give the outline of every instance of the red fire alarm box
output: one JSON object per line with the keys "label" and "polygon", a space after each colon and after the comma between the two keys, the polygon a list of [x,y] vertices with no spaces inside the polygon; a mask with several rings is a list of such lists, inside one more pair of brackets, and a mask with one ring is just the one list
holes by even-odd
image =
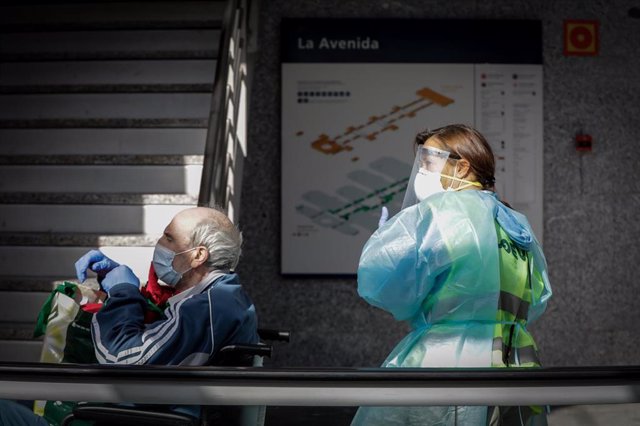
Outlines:
{"label": "red fire alarm box", "polygon": [[576,146],[576,150],[579,152],[591,152],[592,150],[592,138],[590,135],[582,134],[577,134],[575,140]]}

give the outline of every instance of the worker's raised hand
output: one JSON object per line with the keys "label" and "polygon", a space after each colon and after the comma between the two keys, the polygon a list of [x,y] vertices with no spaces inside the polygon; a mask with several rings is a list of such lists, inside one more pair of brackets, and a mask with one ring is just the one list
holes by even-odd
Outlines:
{"label": "worker's raised hand", "polygon": [[378,227],[380,227],[384,225],[388,219],[389,214],[388,210],[386,206],[383,206],[382,208],[381,215],[379,220]]}
{"label": "worker's raised hand", "polygon": [[105,276],[101,283],[101,286],[108,294],[111,289],[115,285],[124,283],[134,285],[137,289],[140,285],[139,279],[137,277],[129,267],[125,265],[119,265],[109,272]]}
{"label": "worker's raised hand", "polygon": [[77,278],[80,282],[84,282],[87,278],[87,271],[90,269],[98,274],[98,281],[102,281],[108,272],[119,266],[119,264],[106,256],[98,250],[95,249],[88,252],[75,262],[75,266]]}

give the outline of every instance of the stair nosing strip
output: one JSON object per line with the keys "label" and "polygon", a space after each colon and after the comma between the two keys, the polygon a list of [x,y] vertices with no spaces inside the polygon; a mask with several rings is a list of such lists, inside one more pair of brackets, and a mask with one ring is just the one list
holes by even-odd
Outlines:
{"label": "stair nosing strip", "polygon": [[0,54],[0,62],[31,62],[62,61],[101,60],[112,60],[135,59],[141,60],[150,59],[173,59],[177,60],[184,59],[219,59],[217,48],[216,50],[190,51],[148,51],[144,50],[140,51],[121,52],[115,51],[91,52],[82,53],[58,52],[11,53],[4,53]]}
{"label": "stair nosing strip", "polygon": [[103,119],[99,118],[79,119],[69,119],[44,119],[22,120],[0,120],[0,129],[41,129],[48,128],[52,129],[59,128],[208,128],[208,118],[142,119],[113,118]]}
{"label": "stair nosing strip", "polygon": [[83,23],[75,21],[50,23],[17,23],[1,22],[2,26],[0,33],[14,33],[55,32],[90,31],[103,31],[107,30],[120,31],[170,30],[201,30],[205,29],[214,30],[222,30],[223,20],[219,18],[207,20],[161,21],[130,21],[123,23],[118,23],[122,21],[110,21],[91,23]]}
{"label": "stair nosing strip", "polygon": [[35,233],[24,233],[0,232],[0,247],[49,247],[53,248],[64,247],[102,247],[106,246],[115,247],[154,247],[157,241],[157,235],[139,234],[114,234],[110,235],[96,234],[52,233],[41,232]]}
{"label": "stair nosing strip", "polygon": [[182,193],[170,194],[120,193],[105,193],[101,194],[89,193],[58,193],[52,192],[42,193],[24,192],[6,193],[0,193],[0,204],[22,204],[29,205],[33,204],[74,205],[182,205],[189,206],[196,205],[198,200],[197,196]]}
{"label": "stair nosing strip", "polygon": [[48,155],[44,156],[34,155],[0,155],[0,165],[7,165],[11,166],[16,165],[82,165],[105,166],[131,165],[142,166],[160,166],[203,165],[204,159],[204,155],[90,155],[74,155],[62,154],[60,155]]}
{"label": "stair nosing strip", "polygon": [[[45,336],[33,337],[33,333],[36,323],[35,318],[33,323],[24,323],[4,322],[0,323],[0,341],[23,342],[36,342],[41,343]],[[15,325],[20,324],[19,327]]]}
{"label": "stair nosing strip", "polygon": [[111,84],[61,85],[0,85],[0,94],[109,94],[114,93],[123,94],[130,93],[134,94],[145,93],[194,93],[211,94],[213,90],[213,83],[186,83],[184,84]]}

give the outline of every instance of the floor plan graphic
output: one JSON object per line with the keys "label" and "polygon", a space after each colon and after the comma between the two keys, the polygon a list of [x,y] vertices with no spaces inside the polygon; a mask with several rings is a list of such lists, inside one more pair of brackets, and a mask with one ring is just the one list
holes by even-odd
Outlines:
{"label": "floor plan graphic", "polygon": [[454,102],[454,100],[435,91],[426,87],[416,91],[417,98],[402,106],[394,105],[388,113],[378,116],[370,116],[366,122],[358,125],[348,126],[344,132],[334,137],[322,133],[315,141],[311,143],[311,147],[316,150],[325,154],[334,155],[343,151],[353,151],[352,143],[357,140],[362,139],[372,141],[376,139],[379,135],[385,132],[394,131],[398,130],[400,122],[405,119],[414,118],[418,112],[433,105],[445,107]]}
{"label": "floor plan graphic", "polygon": [[303,194],[303,203],[296,205],[296,212],[307,217],[315,224],[324,228],[329,228],[346,235],[358,235],[362,229],[372,233],[377,227],[382,205],[386,205],[392,214],[397,213],[400,209],[407,185],[410,166],[391,157],[382,157],[370,164],[368,168],[355,170],[347,174],[348,183],[336,189],[333,195],[320,190],[312,190]]}

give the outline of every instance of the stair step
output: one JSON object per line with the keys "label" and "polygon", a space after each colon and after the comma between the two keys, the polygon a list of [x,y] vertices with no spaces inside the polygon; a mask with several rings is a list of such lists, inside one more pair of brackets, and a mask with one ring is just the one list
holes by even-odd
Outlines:
{"label": "stair step", "polygon": [[0,17],[0,26],[6,29],[45,28],[49,29],[134,28],[177,28],[220,27],[224,13],[225,1],[156,1],[146,2],[87,3],[58,4],[54,5],[40,4],[36,7],[32,5],[5,6]]}
{"label": "stair step", "polygon": [[204,153],[207,129],[182,128],[169,128],[153,129],[135,128],[115,129],[111,128],[99,129],[0,129],[0,155],[200,155]]}
{"label": "stair step", "polygon": [[26,291],[50,293],[54,288],[66,281],[76,282],[77,278],[73,275],[69,274],[68,276],[62,277],[51,277],[45,278],[41,277],[21,276],[0,276],[0,292],[9,291]]}
{"label": "stair step", "polygon": [[0,341],[0,361],[5,362],[39,362],[42,349],[42,342],[38,340],[17,340],[13,341]]}
{"label": "stair step", "polygon": [[0,120],[30,120],[95,119],[176,119],[206,119],[209,115],[211,104],[211,93],[116,93],[114,94],[25,94],[21,95],[11,94],[0,95]]}
{"label": "stair step", "polygon": [[80,60],[103,59],[216,59],[220,34],[219,29],[199,29],[191,30],[171,29],[169,30],[119,30],[27,32],[0,33],[0,60],[5,61]]}
{"label": "stair step", "polygon": [[[0,322],[0,362],[39,362],[44,338],[41,336],[37,338],[33,336],[36,320],[40,307],[30,314],[36,318],[29,318],[29,322],[23,323],[14,323],[12,324]],[[0,292],[0,297],[4,294]]]}
{"label": "stair step", "polygon": [[109,234],[145,234],[160,235],[174,216],[186,207],[182,205],[72,205],[60,204],[56,205],[46,204],[9,204],[0,206],[0,232],[5,233],[27,232],[40,233],[80,233]]}
{"label": "stair step", "polygon": [[32,165],[36,164],[43,165],[147,165],[203,165],[204,155],[45,155],[28,155],[6,156],[0,155],[0,165]]}
{"label": "stair step", "polygon": [[185,194],[173,194],[121,193],[44,193],[24,192],[4,193],[0,192],[0,204],[89,204],[112,205],[163,205],[167,204],[180,205],[184,207],[192,206],[197,204],[199,198],[195,195]]}
{"label": "stair step", "polygon": [[36,323],[38,314],[49,295],[50,292],[4,291],[0,293],[0,311],[2,315],[0,318],[0,322],[7,323]]}
{"label": "stair step", "polygon": [[97,118],[77,119],[66,118],[68,119],[45,119],[7,120],[0,120],[0,129],[51,129],[74,128],[108,128],[112,129],[117,128],[183,128],[206,129],[208,124],[208,119],[204,118],[177,118],[155,119],[135,119],[121,118],[101,119]]}
{"label": "stair step", "polygon": [[[13,246],[36,247],[41,246],[48,247],[52,246],[59,247],[98,247],[103,246],[126,247],[143,247],[154,246],[161,235],[162,231],[150,235],[142,234],[122,234],[106,235],[98,233],[51,232],[0,232],[0,246]],[[169,222],[165,222],[165,226]]]}
{"label": "stair step", "polygon": [[[29,342],[42,346],[43,337],[39,337],[35,338],[33,335],[36,323],[36,319],[33,319],[33,321],[29,323],[17,324],[0,324],[0,347],[5,343],[10,343],[6,341],[17,343],[18,341]],[[37,316],[39,309],[34,313]],[[0,354],[3,352],[0,348]],[[2,360],[1,355],[0,360]]]}
{"label": "stair step", "polygon": [[0,192],[57,192],[65,194],[74,192],[85,193],[183,193],[198,196],[202,170],[202,166],[198,165],[164,166],[126,166],[96,165],[92,166],[42,165],[25,166],[15,165],[8,165],[0,168]]}
{"label": "stair step", "polygon": [[213,84],[165,84],[163,85],[141,84],[139,85],[48,85],[0,86],[0,94],[53,94],[76,93],[92,93],[96,94],[115,93],[193,93],[212,92],[213,88]]}
{"label": "stair step", "polygon": [[183,87],[193,91],[193,87],[204,87],[203,92],[211,90],[215,78],[216,60],[131,60],[129,61],[75,61],[53,62],[8,62],[0,63],[0,90],[6,92],[23,88],[36,91],[51,88],[58,88],[70,91],[80,88],[96,88],[101,90],[113,91],[122,87],[138,91],[142,88],[147,87],[165,91],[173,87]]}
{"label": "stair step", "polygon": [[107,256],[122,264],[129,265],[142,282],[146,282],[154,246],[145,247],[141,246],[101,246],[96,241],[94,244],[85,246],[65,246],[61,247],[49,246],[0,246],[0,267],[3,277],[18,279],[22,276],[37,277],[44,279],[51,277],[75,276],[74,263],[90,249],[99,247]]}

